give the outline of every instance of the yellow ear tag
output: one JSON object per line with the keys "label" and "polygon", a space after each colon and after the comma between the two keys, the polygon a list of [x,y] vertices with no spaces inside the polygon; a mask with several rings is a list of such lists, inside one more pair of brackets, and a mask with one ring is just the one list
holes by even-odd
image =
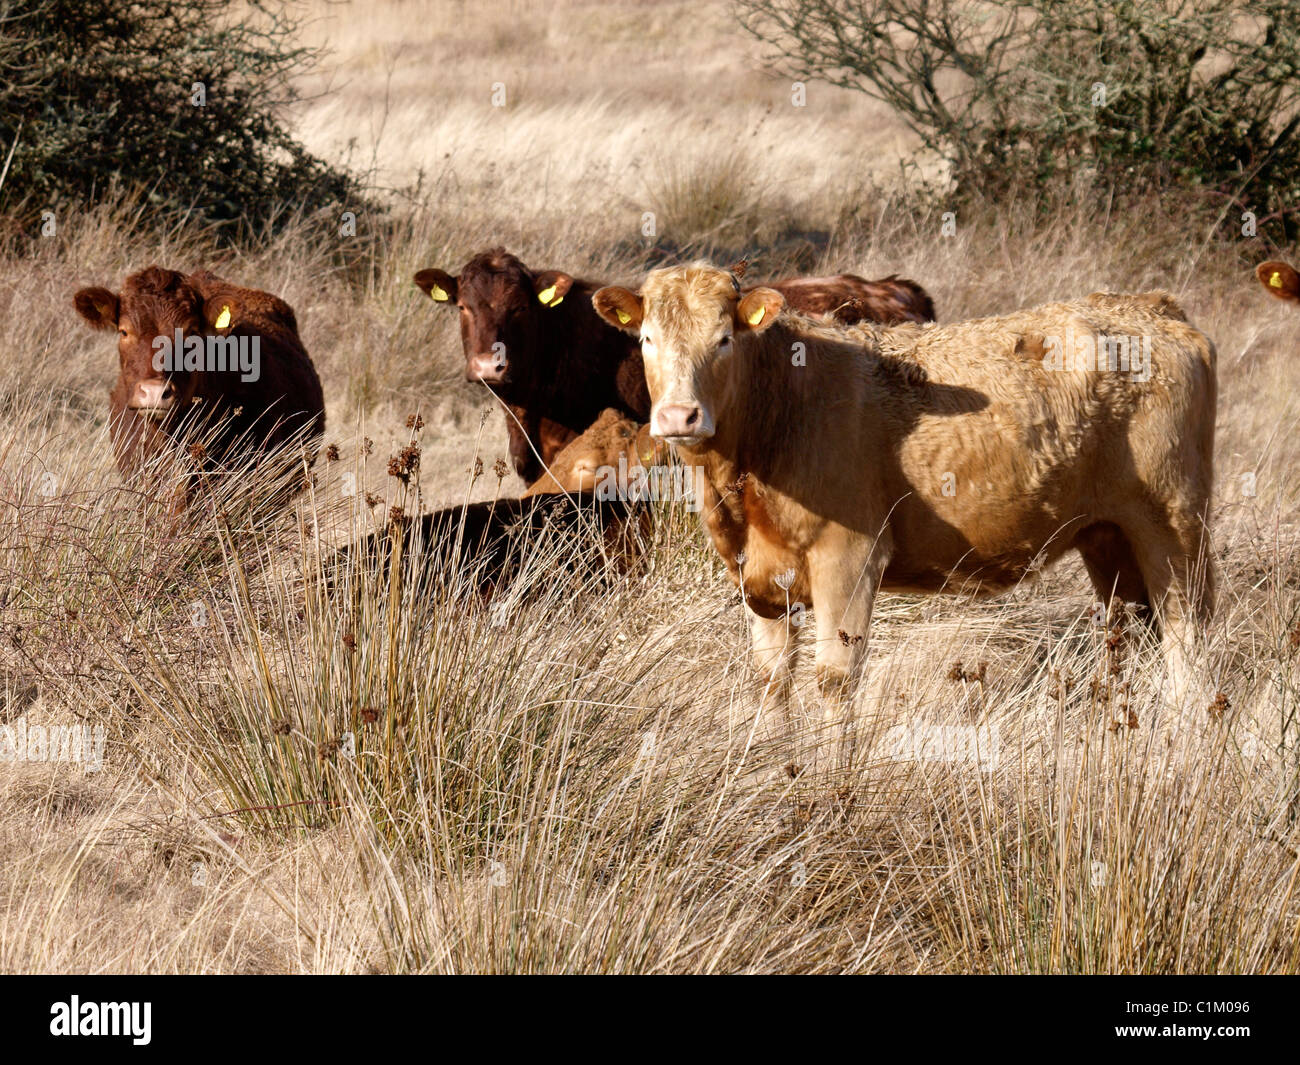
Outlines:
{"label": "yellow ear tag", "polygon": [[[552,285],[538,292],[539,301],[547,305],[554,305],[553,300],[556,292],[556,286]],[[556,300],[554,302],[557,303],[560,301]]]}
{"label": "yellow ear tag", "polygon": [[766,308],[760,305],[757,309],[750,313],[747,317],[747,321],[750,326],[756,326],[765,318]]}
{"label": "yellow ear tag", "polygon": [[1279,288],[1283,287],[1280,272],[1274,271],[1271,276],[1269,282],[1270,287]]}
{"label": "yellow ear tag", "polygon": [[214,327],[218,329],[228,328],[231,323],[231,312],[229,306],[224,306],[214,323]]}
{"label": "yellow ear tag", "polygon": [[617,309],[616,312],[619,322],[624,325],[628,324],[632,317],[625,311],[621,309]]}
{"label": "yellow ear tag", "polygon": [[433,301],[444,302],[449,300],[449,294],[441,287],[435,283],[431,285],[430,296]]}

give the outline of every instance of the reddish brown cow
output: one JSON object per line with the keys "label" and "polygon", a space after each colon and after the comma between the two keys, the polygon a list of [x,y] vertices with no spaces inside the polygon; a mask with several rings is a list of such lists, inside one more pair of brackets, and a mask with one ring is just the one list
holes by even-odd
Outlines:
{"label": "reddish brown cow", "polygon": [[[77,291],[74,301],[78,313],[97,330],[117,329],[120,374],[110,397],[111,435],[118,467],[127,477],[136,473],[183,431],[201,431],[209,468],[248,465],[260,455],[300,437],[307,443],[311,459],[324,428],[323,394],[318,375],[300,339],[293,309],[273,294],[237,286],[204,270],[188,275],[154,266],[127,277],[120,294],[98,286]],[[189,501],[187,487],[177,505]]]}
{"label": "reddish brown cow", "polygon": [[789,279],[770,286],[782,293],[788,305],[804,314],[828,318],[845,325],[867,322],[890,325],[912,322],[922,323],[935,320],[933,304],[928,294],[915,282],[892,275],[879,281],[870,281],[854,274],[841,274],[832,276]]}
{"label": "reddish brown cow", "polygon": [[[534,271],[500,246],[473,256],[456,278],[436,268],[417,272],[414,282],[436,302],[458,305],[468,381],[488,384],[506,408],[512,464],[527,484],[535,483],[562,448],[592,425],[603,410],[612,409],[642,424],[649,419],[650,401],[638,345],[621,331],[608,328],[592,308],[591,296],[604,282],[582,280],[557,270]],[[793,308],[848,324],[863,320],[891,323],[934,319],[930,298],[915,283],[894,277],[875,283],[845,273],[831,277],[791,279],[774,284]]]}
{"label": "reddish brown cow", "polygon": [[458,305],[467,379],[487,384],[506,408],[512,466],[528,485],[535,482],[555,455],[609,407],[633,417],[650,409],[639,352],[620,331],[610,329],[593,311],[589,297],[602,283],[580,280],[556,271],[533,272],[501,247],[475,255],[456,278],[433,268],[415,274],[415,283],[435,301]]}

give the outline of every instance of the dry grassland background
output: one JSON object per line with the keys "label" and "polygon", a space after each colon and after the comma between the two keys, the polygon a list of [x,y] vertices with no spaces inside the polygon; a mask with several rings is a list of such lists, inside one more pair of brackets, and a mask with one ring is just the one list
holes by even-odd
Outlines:
{"label": "dry grassland background", "polygon": [[[8,723],[102,727],[103,768],[34,761],[0,763],[0,971],[1293,972],[1300,968],[1300,720],[1300,446],[1296,438],[1300,315],[1260,290],[1249,268],[1277,250],[1209,237],[1209,223],[1155,197],[1102,211],[1008,212],[956,218],[956,235],[896,194],[904,162],[933,170],[886,108],[813,83],[799,109],[719,2],[315,2],[303,41],[329,50],[305,76],[292,126],[310,150],[370,172],[394,208],[376,268],[359,268],[294,225],[255,251],[220,248],[202,231],[151,225],[147,208],[127,200],[62,220],[57,236],[0,259],[0,717]],[[644,574],[574,587],[545,556],[521,589],[486,608],[445,575],[421,587],[362,572],[344,595],[327,595],[312,577],[322,550],[373,527],[391,505],[425,509],[522,490],[491,471],[505,451],[504,421],[483,389],[466,384],[454,314],[433,308],[409,280],[421,266],[456,270],[475,251],[500,242],[532,264],[634,283],[648,260],[640,225],[654,212],[660,249],[751,255],[753,276],[844,270],[917,279],[947,322],[1095,292],[1168,289],[1218,346],[1220,382],[1214,539],[1223,577],[1209,665],[1231,707],[1188,733],[1159,728],[1154,649],[1096,626],[1084,570],[1072,560],[996,600],[883,596],[876,612],[854,765],[793,778],[750,668],[740,600],[690,514],[664,510]],[[335,462],[317,461],[315,485],[283,519],[255,530],[208,520],[177,536],[121,487],[108,447],[106,394],[116,370],[111,341],[80,326],[70,296],[153,263],[188,270],[202,265],[288,300],[323,379]],[[979,762],[945,756],[933,739],[972,727],[992,745]],[[385,473],[389,456],[415,438],[423,450],[418,480],[407,489]],[[798,701],[808,724],[819,715],[811,676],[799,676]]]}

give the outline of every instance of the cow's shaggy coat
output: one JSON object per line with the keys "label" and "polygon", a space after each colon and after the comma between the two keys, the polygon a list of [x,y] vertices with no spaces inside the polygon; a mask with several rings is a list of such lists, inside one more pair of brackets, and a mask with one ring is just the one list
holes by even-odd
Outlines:
{"label": "cow's shaggy coat", "polygon": [[[603,289],[593,298],[597,311],[642,339],[655,434],[672,442],[685,462],[705,468],[704,523],[750,610],[757,663],[772,676],[785,676],[793,653],[785,618],[795,602],[815,610],[817,673],[824,686],[841,687],[862,660],[876,591],[996,593],[1073,549],[1081,554],[1097,593],[1108,601],[1112,593],[1152,610],[1179,686],[1187,679],[1186,646],[1212,613],[1213,591],[1206,524],[1211,489],[1216,395],[1215,348],[1167,295],[1097,295],[998,317],[945,326],[837,329],[782,311],[784,300],[770,288],[743,294],[728,272],[698,264],[651,272],[638,295],[623,289]],[[1061,342],[1085,348],[1099,337],[1132,337],[1149,350],[1149,376],[1108,368],[1052,367]]]}

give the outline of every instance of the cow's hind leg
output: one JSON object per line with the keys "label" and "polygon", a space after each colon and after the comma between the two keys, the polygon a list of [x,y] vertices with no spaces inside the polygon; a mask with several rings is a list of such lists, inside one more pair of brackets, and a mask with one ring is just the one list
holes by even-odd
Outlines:
{"label": "cow's hind leg", "polygon": [[1099,522],[1085,528],[1075,539],[1074,546],[1080,553],[1092,584],[1107,615],[1112,601],[1116,599],[1137,607],[1144,621],[1156,629],[1156,624],[1148,588],[1131,543],[1118,525],[1108,522]]}

